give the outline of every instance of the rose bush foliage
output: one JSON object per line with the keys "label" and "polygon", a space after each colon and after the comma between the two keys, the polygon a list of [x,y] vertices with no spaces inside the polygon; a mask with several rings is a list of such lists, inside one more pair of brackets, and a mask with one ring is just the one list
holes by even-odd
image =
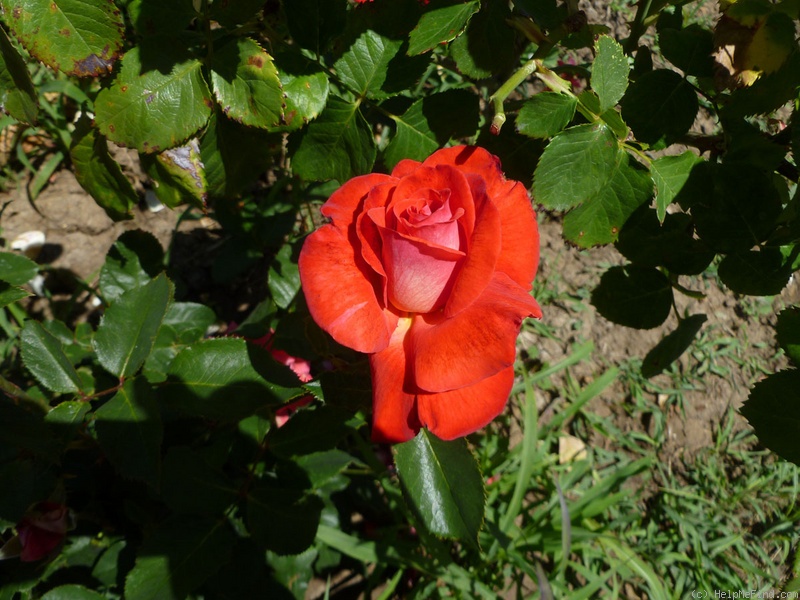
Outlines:
{"label": "rose bush foliage", "polygon": [[446,441],[472,433],[492,420],[504,407],[514,379],[515,340],[524,317],[541,317],[541,310],[529,293],[539,260],[539,240],[536,220],[524,185],[504,179],[499,160],[482,148],[458,146],[435,152],[422,163],[407,159],[400,162],[389,175],[375,174],[353,178],[332,194],[320,212],[332,220],[306,239],[298,265],[311,316],[340,343],[370,355],[373,392],[373,441],[402,442],[413,438],[422,426]]}

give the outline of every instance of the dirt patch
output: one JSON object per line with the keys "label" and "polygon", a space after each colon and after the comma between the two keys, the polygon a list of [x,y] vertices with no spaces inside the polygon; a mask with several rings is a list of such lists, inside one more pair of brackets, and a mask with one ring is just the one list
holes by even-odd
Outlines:
{"label": "dirt patch", "polygon": [[[706,294],[700,301],[675,292],[676,310],[683,316],[703,313],[708,317],[695,344],[678,360],[677,373],[666,372],[653,377],[646,396],[654,409],[665,412],[668,442],[663,449],[666,459],[709,446],[729,407],[738,409],[746,398],[753,383],[764,376],[763,368],[776,370],[786,365],[785,357],[778,354],[774,329],[777,314],[783,306],[800,301],[800,285],[794,277],[781,295],[771,299],[741,297],[720,288],[715,279],[701,276],[680,279],[685,287]],[[543,305],[545,323],[556,332],[556,339],[524,333],[521,347],[537,346],[542,363],[554,364],[568,356],[576,343],[592,341],[595,349],[590,359],[571,368],[571,375],[584,386],[611,366],[631,364],[644,357],[665,336],[677,328],[678,320],[674,310],[662,326],[649,330],[637,330],[613,324],[598,314],[590,303],[590,293],[607,267],[625,264],[626,260],[611,246],[584,251],[566,245],[561,235],[561,222],[547,217],[541,225],[541,262],[539,278],[544,281],[553,300]],[[603,416],[613,416],[622,431],[647,431],[652,425],[629,415],[630,392],[621,384],[610,387],[587,408]],[[676,376],[690,371],[699,374],[688,389],[676,390],[673,384]],[[557,410],[558,399],[543,397],[539,411]],[[736,430],[748,426],[743,417],[737,416]]]}

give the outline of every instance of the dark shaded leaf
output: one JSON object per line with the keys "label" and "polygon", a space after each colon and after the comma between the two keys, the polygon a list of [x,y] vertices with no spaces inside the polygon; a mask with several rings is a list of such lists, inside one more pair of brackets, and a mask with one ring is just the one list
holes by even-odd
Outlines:
{"label": "dark shaded leaf", "polygon": [[784,259],[780,249],[771,247],[763,247],[756,251],[752,250],[728,255],[723,258],[718,267],[718,274],[723,283],[731,290],[739,294],[749,295],[768,296],[779,294],[788,283],[792,273],[791,265],[784,265]]}
{"label": "dark shaded leaf", "polygon": [[97,438],[107,457],[123,477],[144,481],[154,488],[159,487],[161,472],[161,453],[160,449],[163,435],[163,427],[158,405],[150,386],[143,378],[127,379],[117,394],[95,411]]}
{"label": "dark shaded leaf", "polygon": [[144,542],[138,553],[135,564],[125,580],[125,600],[182,600],[220,568],[229,558],[237,538],[225,519],[215,519],[179,515],[171,517],[159,525]]}
{"label": "dark shaded leaf", "polygon": [[487,2],[482,8],[470,21],[464,34],[456,38],[450,46],[450,52],[460,72],[474,79],[483,79],[502,73],[513,66],[516,55],[515,46],[516,39],[515,32],[506,21],[511,15],[507,2]]}
{"label": "dark shaded leaf", "polygon": [[323,54],[328,47],[332,39],[343,31],[345,24],[347,4],[346,0],[293,0],[289,2],[284,2],[283,6],[286,16],[286,22],[293,39],[299,45],[317,54]]}
{"label": "dark shaded leaf", "polygon": [[754,428],[760,442],[783,458],[800,465],[800,392],[800,370],[790,369],[770,375],[755,385],[740,411]]}
{"label": "dark shaded leaf", "polygon": [[270,450],[278,456],[289,457],[324,451],[331,449],[343,438],[352,431],[346,422],[351,418],[350,414],[330,406],[322,406],[312,410],[305,410],[297,412],[281,427],[271,431],[268,438]]}
{"label": "dark shaded leaf", "polygon": [[603,274],[599,284],[592,292],[591,302],[602,316],[615,323],[638,329],[649,329],[659,326],[668,316],[672,306],[673,296],[669,280],[656,269],[630,265],[626,267],[612,267]]}
{"label": "dark shaded leaf", "polygon": [[643,74],[632,83],[621,102],[623,118],[633,131],[637,140],[652,145],[660,143],[670,144],[688,131],[695,119],[699,107],[696,93],[690,84],[677,73],[666,69],[659,69]]}
{"label": "dark shaded leaf", "polygon": [[268,277],[268,284],[272,298],[279,307],[285,309],[291,304],[300,288],[300,280],[296,253],[291,245],[285,244],[278,252],[270,265]]}
{"label": "dark shaded leaf", "polygon": [[779,314],[776,326],[776,338],[779,345],[795,365],[800,365],[800,307],[796,306],[789,306]]}
{"label": "dark shaded leaf", "polygon": [[237,499],[238,489],[227,477],[207,463],[201,455],[184,445],[170,449],[164,460],[163,467],[162,496],[166,504],[175,512],[205,515],[220,515]]}
{"label": "dark shaded leaf", "polygon": [[714,73],[714,62],[711,55],[714,49],[713,33],[697,24],[691,24],[684,28],[668,28],[659,32],[659,44],[664,57],[686,74],[701,77],[712,77]]}

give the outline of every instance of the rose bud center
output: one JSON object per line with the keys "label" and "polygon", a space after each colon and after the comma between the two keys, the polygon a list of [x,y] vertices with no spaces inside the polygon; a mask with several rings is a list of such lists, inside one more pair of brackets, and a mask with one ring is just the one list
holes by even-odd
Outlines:
{"label": "rose bud center", "polygon": [[389,301],[397,308],[406,312],[427,313],[442,307],[454,277],[454,273],[464,256],[461,230],[458,221],[465,211],[461,208],[451,210],[450,190],[418,189],[413,196],[397,202],[386,213],[386,229],[381,229],[383,245],[383,262],[387,272]]}

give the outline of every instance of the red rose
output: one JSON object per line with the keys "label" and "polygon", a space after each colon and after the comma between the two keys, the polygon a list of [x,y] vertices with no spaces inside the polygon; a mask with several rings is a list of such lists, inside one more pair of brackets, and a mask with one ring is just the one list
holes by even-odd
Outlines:
{"label": "red rose", "polygon": [[369,354],[373,384],[373,440],[393,443],[410,440],[423,426],[442,439],[454,439],[481,429],[503,410],[512,386],[515,342],[523,318],[541,316],[540,308],[529,292],[538,265],[539,239],[536,220],[524,185],[504,178],[498,159],[479,147],[460,147],[438,150],[422,163],[410,160],[401,161],[390,175],[372,174],[353,178],[336,191],[324,205],[321,213],[332,220],[307,238],[299,258],[300,277],[312,317],[339,343]]}
{"label": "red rose", "polygon": [[45,501],[37,504],[27,512],[23,519],[17,526],[18,538],[21,545],[20,559],[24,562],[31,562],[39,560],[51,554],[65,539],[67,531],[72,528],[72,513],[66,506],[55,502]]}

